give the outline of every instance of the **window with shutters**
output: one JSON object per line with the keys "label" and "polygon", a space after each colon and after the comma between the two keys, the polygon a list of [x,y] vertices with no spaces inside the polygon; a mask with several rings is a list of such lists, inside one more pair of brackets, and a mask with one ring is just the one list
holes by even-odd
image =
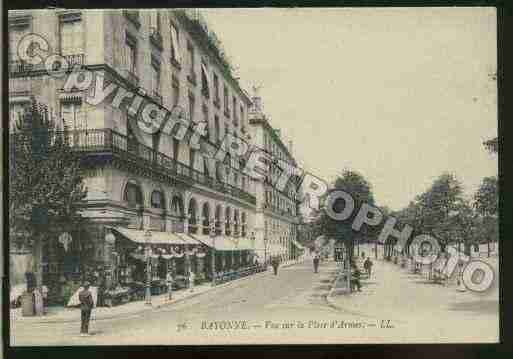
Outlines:
{"label": "window with shutters", "polygon": [[159,103],[162,103],[162,98],[160,94],[161,90],[160,91],[161,86],[160,81],[161,74],[160,67],[160,63],[156,60],[152,58],[151,69],[151,83],[152,95],[155,100]]}
{"label": "window with shutters", "polygon": [[225,116],[229,117],[230,113],[229,108],[229,98],[228,89],[226,85],[224,85],[223,92],[224,111]]}
{"label": "window with shutters", "polygon": [[178,28],[172,21],[170,26],[171,42],[171,59],[172,64],[176,67],[181,68],[180,64],[181,62],[180,52],[179,41],[179,35]]}
{"label": "window with shutters", "polygon": [[202,94],[206,99],[210,98],[209,86],[208,71],[208,70],[204,62],[202,62],[201,67],[201,78],[202,90]]}
{"label": "window with shutters", "polygon": [[64,56],[80,54],[84,53],[84,43],[83,24],[79,15],[75,17],[62,17],[60,23],[60,45],[61,55]]}
{"label": "window with shutters", "polygon": [[195,159],[196,153],[195,149],[192,149],[192,147],[189,151],[189,165],[191,169],[194,169],[195,167]]}
{"label": "window with shutters", "polygon": [[81,101],[64,101],[59,105],[61,106],[60,111],[61,117],[64,123],[69,129],[74,130],[82,130],[87,128],[86,115],[83,109]]}
{"label": "window with shutters", "polygon": [[214,135],[215,137],[214,142],[218,144],[221,143],[221,139],[220,126],[219,117],[216,115],[214,118]]}
{"label": "window with shutters", "polygon": [[219,79],[217,74],[215,72],[213,75],[214,94],[214,105],[219,108],[220,102],[219,83]]}
{"label": "window with shutters", "polygon": [[125,53],[126,65],[126,69],[134,75],[137,75],[137,49],[136,40],[131,36],[127,34],[125,40]]}
{"label": "window with shutters", "polygon": [[17,130],[17,125],[19,124],[21,125],[25,114],[30,111],[30,101],[24,101],[22,102],[10,102],[9,105],[10,131]]}
{"label": "window with shutters", "polygon": [[164,198],[162,192],[158,191],[153,191],[151,197],[151,204],[152,208],[165,209]]}
{"label": "window with shutters", "polygon": [[232,100],[233,102],[232,108],[233,112],[233,121],[235,128],[238,128],[238,123],[237,106],[237,100],[235,96],[234,95]]}
{"label": "window with shutters", "polygon": [[189,66],[189,73],[187,77],[189,81],[190,82],[194,85],[196,85],[195,61],[195,54],[194,49],[192,43],[188,42],[187,47]]}
{"label": "window with shutters", "polygon": [[134,208],[139,205],[140,206],[142,206],[142,193],[139,186],[137,184],[133,183],[128,183],[125,189],[124,199],[128,204],[129,208]]}
{"label": "window with shutters", "polygon": [[173,137],[173,158],[175,162],[179,160],[179,150],[180,144],[179,140]]}
{"label": "window with shutters", "polygon": [[191,93],[189,93],[189,117],[190,121],[193,121],[194,117],[195,107],[195,98],[193,94]]}

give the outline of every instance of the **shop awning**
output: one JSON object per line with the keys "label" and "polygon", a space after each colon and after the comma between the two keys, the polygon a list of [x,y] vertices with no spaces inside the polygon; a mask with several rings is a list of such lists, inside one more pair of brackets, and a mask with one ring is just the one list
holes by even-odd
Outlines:
{"label": "shop awning", "polygon": [[187,236],[204,244],[211,248],[214,248],[214,242],[215,244],[215,249],[221,251],[229,251],[252,250],[253,246],[251,240],[244,238],[237,238],[222,236],[217,236],[214,241],[209,235],[197,234],[187,234]]}
{"label": "shop awning", "polygon": [[287,251],[287,248],[278,244],[268,244],[266,248],[264,247],[260,247],[255,249],[258,253],[261,256],[263,256],[265,252],[268,255],[278,253],[282,253]]}
{"label": "shop awning", "polygon": [[177,233],[165,232],[154,231],[150,231],[151,235],[148,239],[145,235],[147,231],[143,230],[138,230],[121,227],[109,227],[116,233],[136,243],[144,244],[167,245],[197,245],[198,243],[192,239],[188,239],[186,236],[181,236]]}

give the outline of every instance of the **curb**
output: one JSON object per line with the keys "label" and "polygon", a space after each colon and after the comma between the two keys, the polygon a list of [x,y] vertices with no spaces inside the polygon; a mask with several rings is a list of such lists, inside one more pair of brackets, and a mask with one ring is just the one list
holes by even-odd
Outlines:
{"label": "curb", "polygon": [[[99,318],[91,318],[91,322],[96,321],[111,320],[109,319],[121,318],[124,316],[129,316],[136,315],[153,310],[159,309],[170,306],[212,291],[218,289],[225,288],[236,284],[240,284],[250,279],[272,274],[270,267],[268,270],[253,275],[227,282],[187,296],[167,302],[167,300],[160,304],[152,305],[136,311],[107,316],[103,316]],[[32,319],[18,321],[11,318],[11,321],[20,323],[41,324],[71,323],[78,323],[82,320],[79,318],[56,320],[30,320]],[[288,267],[299,263],[289,263],[281,267]]]}

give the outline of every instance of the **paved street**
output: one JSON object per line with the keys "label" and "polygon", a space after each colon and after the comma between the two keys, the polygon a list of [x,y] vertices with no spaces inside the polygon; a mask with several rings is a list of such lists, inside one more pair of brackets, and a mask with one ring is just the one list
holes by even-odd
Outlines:
{"label": "paved street", "polygon": [[[270,273],[214,290],[171,306],[143,313],[112,319],[93,321],[91,325],[92,336],[84,338],[78,335],[79,323],[34,324],[23,322],[15,322],[11,336],[13,345],[104,345],[181,344],[282,343],[357,343],[391,341],[397,342],[399,337],[404,342],[425,342],[437,340],[466,341],[478,339],[492,341],[494,324],[498,324],[498,316],[491,313],[461,315],[462,311],[448,310],[443,314],[440,308],[430,317],[400,316],[400,310],[405,302],[420,301],[426,303],[415,293],[417,286],[409,284],[401,287],[394,281],[392,289],[400,288],[402,300],[381,302],[381,296],[373,290],[371,285],[364,286],[363,291],[348,300],[347,304],[361,296],[371,296],[376,299],[370,301],[378,308],[367,313],[356,313],[344,308],[343,297],[341,307],[333,307],[326,299],[335,267],[333,262],[322,264],[320,273],[314,275],[311,261],[307,259],[304,263],[281,269],[277,277]],[[392,278],[394,271],[400,278],[400,271],[388,263],[377,263],[376,270],[387,265],[387,280],[396,281]],[[453,290],[436,286],[436,290]],[[443,328],[451,328],[451,333],[446,332]],[[434,307],[441,307],[435,300]],[[449,319],[452,325],[446,326]]]}

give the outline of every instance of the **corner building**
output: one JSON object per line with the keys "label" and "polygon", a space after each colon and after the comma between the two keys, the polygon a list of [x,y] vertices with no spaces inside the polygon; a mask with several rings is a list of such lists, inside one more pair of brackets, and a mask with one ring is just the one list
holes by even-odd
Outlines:
{"label": "corner building", "polygon": [[[213,167],[205,158],[205,152],[216,152],[227,132],[251,142],[248,119],[251,100],[235,79],[215,37],[197,11],[173,10],[59,10],[11,11],[9,15],[9,104],[11,125],[30,105],[33,98],[48,106],[59,124],[70,129],[70,141],[83,160],[85,181],[88,193],[82,214],[90,220],[85,228],[48,228],[53,239],[43,249],[43,282],[48,285],[53,296],[58,297],[66,283],[78,284],[81,279],[104,277],[108,286],[145,281],[144,247],[151,246],[151,276],[157,292],[169,270],[178,278],[185,275],[189,269],[195,271],[198,281],[212,280],[212,260],[215,252],[215,271],[219,273],[239,269],[253,263],[256,202],[254,181],[241,172],[241,159],[234,154],[228,154],[222,163],[215,161]],[[61,55],[72,66],[78,64],[104,79],[104,88],[109,83],[115,83],[141,97],[143,104],[151,103],[169,111],[177,104],[186,110],[192,122],[204,121],[208,123],[206,135],[201,138],[201,149],[190,148],[187,135],[182,141],[160,131],[152,135],[141,131],[131,113],[122,107],[118,108],[107,100],[93,106],[86,101],[87,91],[64,91],[65,76],[58,78],[48,75],[43,64],[30,65],[20,59],[16,50],[20,40],[30,32],[44,37],[49,46],[49,54]],[[14,283],[19,282],[30,261],[30,248],[13,248],[12,253],[18,273],[11,274]],[[71,235],[71,240],[65,249],[59,238],[64,231]]]}

